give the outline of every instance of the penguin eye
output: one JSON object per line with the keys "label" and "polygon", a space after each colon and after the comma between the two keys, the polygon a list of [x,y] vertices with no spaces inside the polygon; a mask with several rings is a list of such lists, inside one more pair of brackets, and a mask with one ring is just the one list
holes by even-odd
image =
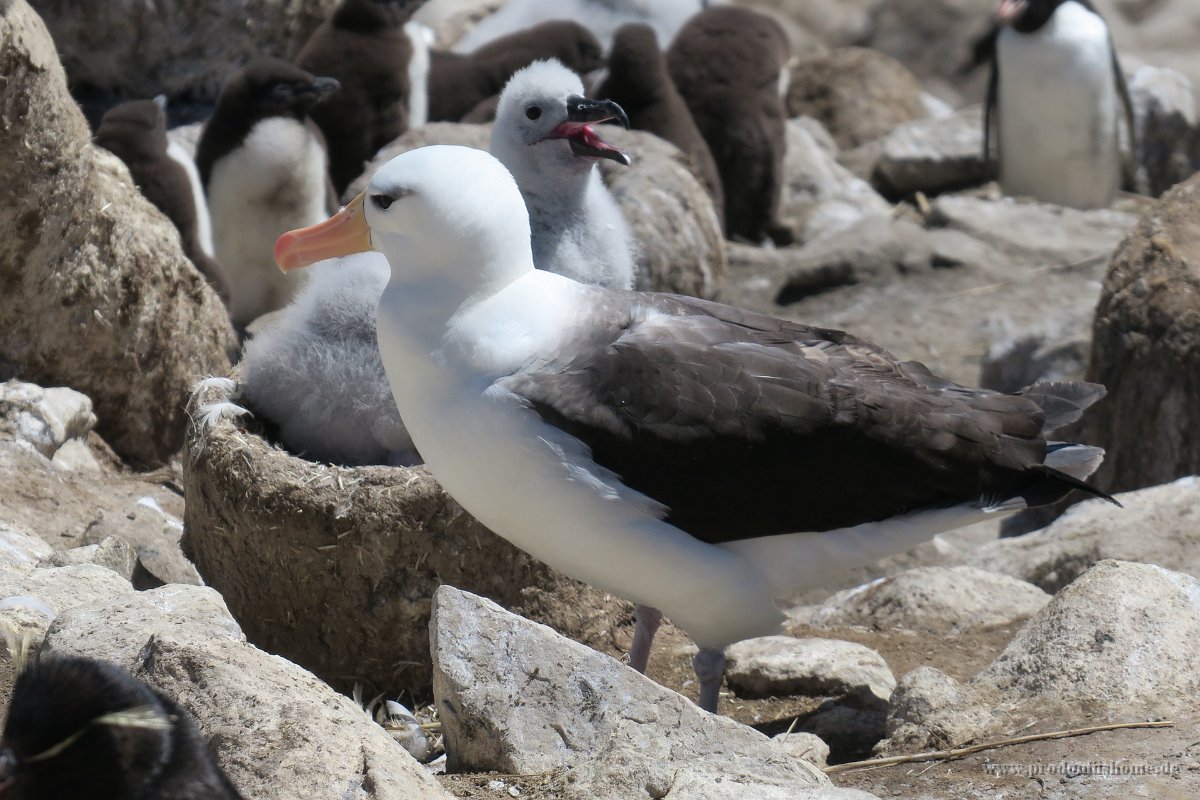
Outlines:
{"label": "penguin eye", "polygon": [[532,105],[527,107],[525,114],[528,119],[533,120],[539,119],[542,113],[542,109],[538,106]]}
{"label": "penguin eye", "polygon": [[396,198],[383,194],[376,194],[371,196],[371,200],[380,210],[387,210],[394,202]]}

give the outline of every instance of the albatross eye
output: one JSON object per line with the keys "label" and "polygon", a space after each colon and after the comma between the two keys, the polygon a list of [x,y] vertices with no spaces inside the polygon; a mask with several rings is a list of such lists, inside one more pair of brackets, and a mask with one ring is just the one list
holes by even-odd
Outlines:
{"label": "albatross eye", "polygon": [[542,109],[536,105],[531,105],[526,108],[525,114],[528,119],[533,120],[539,119],[542,113]]}
{"label": "albatross eye", "polygon": [[380,210],[387,210],[394,202],[396,198],[383,194],[376,194],[371,196],[371,200]]}

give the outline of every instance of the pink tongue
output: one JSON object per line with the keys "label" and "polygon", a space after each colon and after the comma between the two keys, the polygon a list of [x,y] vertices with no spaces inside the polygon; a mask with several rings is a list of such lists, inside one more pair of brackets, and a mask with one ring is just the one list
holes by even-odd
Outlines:
{"label": "pink tongue", "polygon": [[584,124],[571,134],[570,138],[575,139],[588,146],[596,149],[607,150],[613,149],[610,145],[603,140],[589,125]]}

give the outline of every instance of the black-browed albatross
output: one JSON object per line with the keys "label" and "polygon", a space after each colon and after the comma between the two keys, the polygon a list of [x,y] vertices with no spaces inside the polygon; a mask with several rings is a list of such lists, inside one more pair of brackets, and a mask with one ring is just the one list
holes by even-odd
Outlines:
{"label": "black-browed albatross", "polygon": [[483,151],[439,145],[404,153],[378,170],[366,191],[325,223],[283,235],[276,246],[276,261],[285,271],[346,253],[375,249],[387,256],[393,270],[377,314],[379,346],[401,416],[434,476],[479,521],[556,569],[639,604],[633,663],[644,667],[659,608],[696,641],[701,707],[715,711],[727,644],[777,631],[783,618],[774,601],[847,568],[906,549],[934,535],[993,515],[1056,500],[1076,488],[1098,494],[1083,482],[1103,456],[1097,447],[1047,442],[1045,432],[1077,418],[1104,390],[1088,383],[1038,384],[1014,395],[964,388],[853,336],[687,297],[591,287],[533,267],[528,217],[515,182],[499,162]]}

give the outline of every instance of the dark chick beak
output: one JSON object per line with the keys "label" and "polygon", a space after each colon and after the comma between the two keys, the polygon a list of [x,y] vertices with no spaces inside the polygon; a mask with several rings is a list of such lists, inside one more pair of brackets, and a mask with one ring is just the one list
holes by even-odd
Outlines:
{"label": "dark chick beak", "polygon": [[614,120],[620,123],[624,128],[629,129],[630,125],[629,119],[620,105],[611,100],[597,100],[573,95],[568,97],[567,104],[568,120],[572,122],[589,123],[596,123]]}
{"label": "dark chick beak", "polygon": [[613,120],[619,121],[624,127],[629,128],[628,117],[619,105],[609,100],[594,100],[572,95],[567,100],[567,120],[558,125],[545,139],[566,139],[573,153],[580,156],[611,159],[626,166],[632,164],[630,156],[603,140],[589,124]]}

